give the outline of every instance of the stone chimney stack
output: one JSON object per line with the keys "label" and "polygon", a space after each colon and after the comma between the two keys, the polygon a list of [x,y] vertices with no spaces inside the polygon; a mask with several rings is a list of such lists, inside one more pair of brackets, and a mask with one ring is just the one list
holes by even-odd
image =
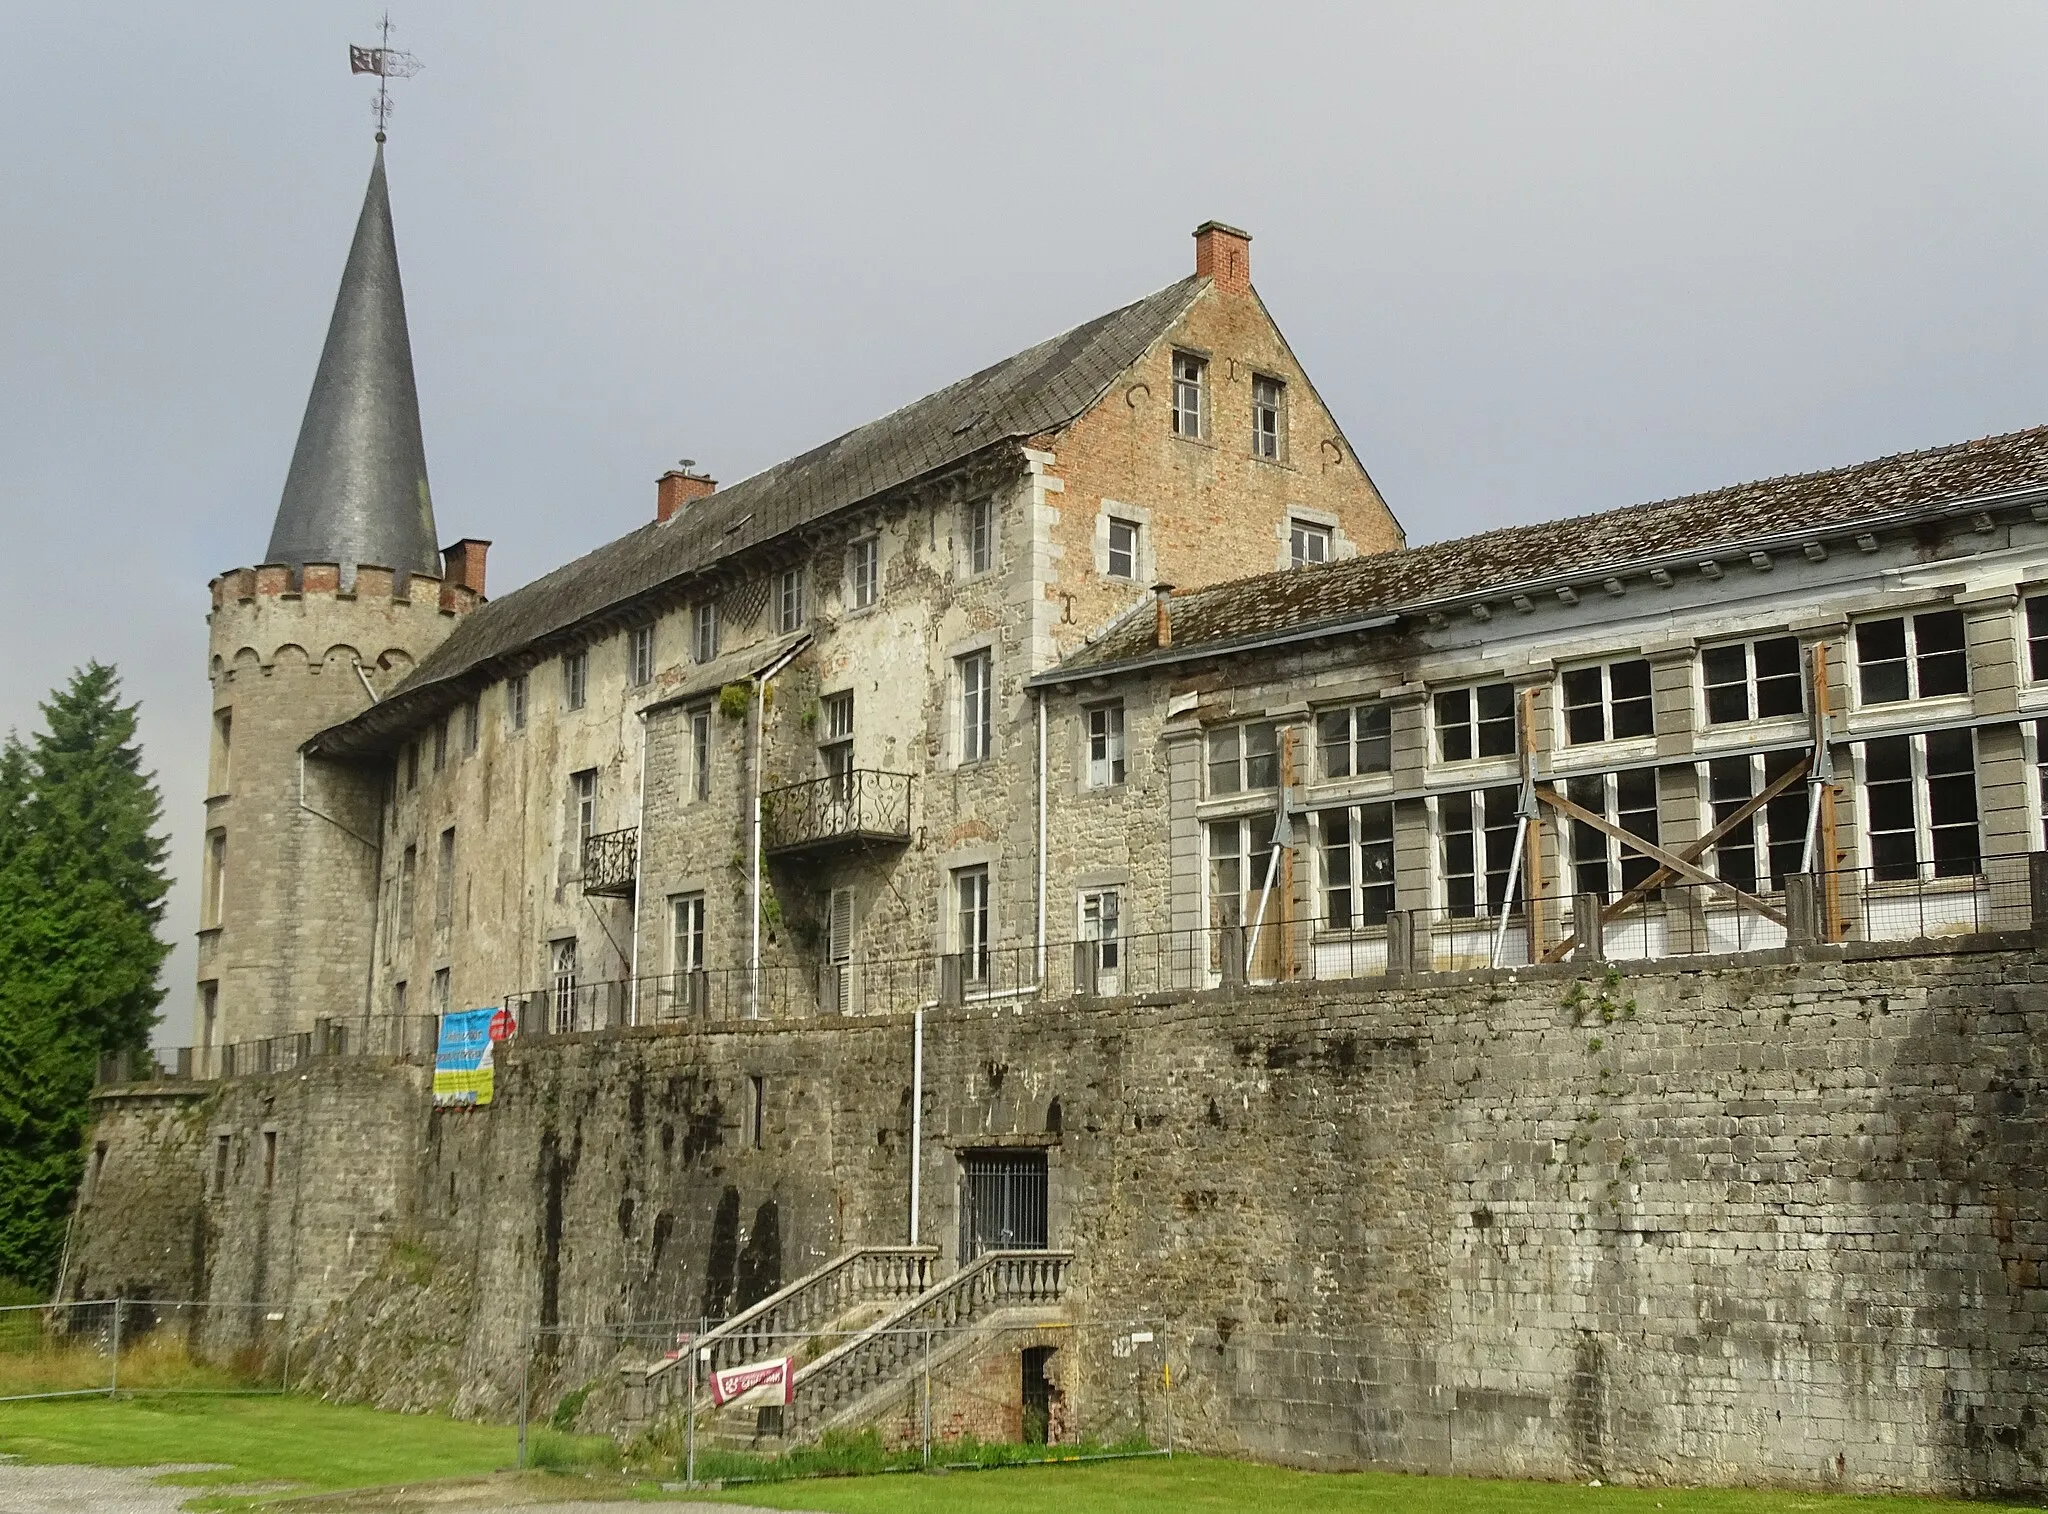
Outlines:
{"label": "stone chimney stack", "polygon": [[1162,649],[1172,647],[1171,609],[1170,602],[1173,591],[1173,584],[1159,583],[1153,586],[1155,610],[1155,645]]}
{"label": "stone chimney stack", "polygon": [[687,504],[708,496],[717,490],[717,482],[707,475],[688,471],[692,465],[686,462],[681,469],[673,469],[662,475],[657,483],[657,521],[666,522]]}
{"label": "stone chimney stack", "polygon": [[1195,230],[1197,275],[1212,278],[1220,292],[1246,295],[1251,290],[1249,248],[1251,237],[1249,233],[1212,220],[1204,223]]}

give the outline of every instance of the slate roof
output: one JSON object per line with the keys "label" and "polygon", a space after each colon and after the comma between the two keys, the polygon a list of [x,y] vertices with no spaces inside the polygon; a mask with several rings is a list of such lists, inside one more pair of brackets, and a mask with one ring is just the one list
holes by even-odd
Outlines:
{"label": "slate roof", "polygon": [[2048,488],[2048,426],[1801,475],[1780,477],[1553,522],[1516,526],[1389,553],[1254,577],[1172,597],[1172,647],[1157,649],[1152,615],[1129,617],[1032,683],[1057,684],[1119,664],[1182,659],[1190,649],[1226,650],[1458,601],[1647,571],[1661,559],[1691,563],[1715,554],[1739,555],[1776,539],[1835,534],[1895,517],[1911,518],[2016,491]]}
{"label": "slate roof", "polygon": [[1059,429],[1078,418],[1183,315],[1207,281],[1194,275],[1054,337],[831,441],[691,504],[668,522],[652,522],[474,611],[398,686],[362,716],[315,737],[311,748],[332,756],[375,749],[416,717],[455,697],[457,681],[495,659],[516,657],[536,641],[567,631],[656,588],[1002,444]]}

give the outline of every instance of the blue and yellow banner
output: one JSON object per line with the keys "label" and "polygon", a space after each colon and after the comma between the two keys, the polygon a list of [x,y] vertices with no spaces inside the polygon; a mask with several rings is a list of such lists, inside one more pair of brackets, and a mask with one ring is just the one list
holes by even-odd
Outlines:
{"label": "blue and yellow banner", "polygon": [[442,1014],[433,1081],[433,1094],[435,1106],[488,1106],[493,1093],[493,1019],[503,1011],[487,1008]]}

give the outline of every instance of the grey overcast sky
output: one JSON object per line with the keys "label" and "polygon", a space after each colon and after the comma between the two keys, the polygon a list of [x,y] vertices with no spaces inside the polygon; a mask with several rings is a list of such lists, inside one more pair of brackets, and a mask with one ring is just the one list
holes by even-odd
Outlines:
{"label": "grey overcast sky", "polygon": [[[2048,8],[2037,4],[1120,3],[717,5],[662,1],[404,0],[394,41],[424,59],[392,122],[391,183],[440,531],[494,538],[491,586],[500,593],[644,519],[659,471],[688,455],[728,483],[1189,271],[1193,225],[1213,216],[1254,232],[1253,278],[1415,542],[2048,422],[2041,268],[2048,237]],[[373,4],[7,0],[10,76],[0,107],[0,501],[6,525],[0,727],[35,724],[35,701],[89,656],[119,664],[165,792],[178,874],[164,1041],[186,1039],[206,714],[206,580],[262,555],[370,161],[369,81],[347,75],[344,44],[375,40]]]}

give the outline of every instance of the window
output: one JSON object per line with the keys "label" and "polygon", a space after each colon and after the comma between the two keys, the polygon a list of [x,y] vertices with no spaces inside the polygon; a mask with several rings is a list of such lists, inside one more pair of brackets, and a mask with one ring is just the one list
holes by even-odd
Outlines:
{"label": "window", "polygon": [[577,941],[573,938],[555,942],[552,951],[552,1002],[554,1030],[557,1034],[574,1031],[575,1025],[579,967]]}
{"label": "window", "polygon": [[451,969],[443,967],[434,971],[431,987],[433,1002],[433,1013],[444,1016],[449,1013],[451,1006]]}
{"label": "window", "polygon": [[1086,891],[1080,896],[1081,938],[1095,944],[1097,969],[1102,972],[1114,972],[1120,968],[1120,894],[1115,888]]}
{"label": "window", "polygon": [[1172,360],[1172,419],[1174,435],[1200,440],[1206,435],[1207,385],[1207,361],[1194,354],[1176,351]]}
{"label": "window", "polygon": [[227,838],[225,829],[215,829],[208,834],[207,870],[206,920],[209,926],[217,928],[223,924],[227,863]]}
{"label": "window", "polygon": [[588,651],[579,650],[565,655],[562,660],[564,684],[564,699],[566,709],[573,711],[583,709],[587,701]]}
{"label": "window", "polygon": [[775,592],[777,630],[782,634],[789,634],[801,629],[805,622],[805,576],[802,567],[786,569],[777,575]]}
{"label": "window", "polygon": [[417,862],[417,846],[408,844],[402,850],[398,884],[398,911],[401,936],[411,936],[413,928]]}
{"label": "window", "polygon": [[1394,902],[1394,850],[1393,807],[1389,802],[1321,811],[1315,818],[1321,854],[1323,890],[1322,928],[1337,931],[1384,924]]}
{"label": "window", "polygon": [[879,537],[869,536],[853,542],[849,550],[849,584],[848,601],[851,608],[861,610],[877,603],[879,588]]}
{"label": "window", "polygon": [[1575,745],[1654,734],[1651,667],[1648,661],[1639,659],[1586,668],[1571,669],[1561,675],[1567,743]]}
{"label": "window", "polygon": [[654,644],[655,628],[651,623],[631,629],[628,636],[628,682],[631,687],[643,687],[652,681],[654,669]]}
{"label": "window", "polygon": [[436,883],[435,922],[438,928],[447,928],[452,921],[455,875],[456,835],[454,827],[443,829],[439,836]]}
{"label": "window", "polygon": [[826,923],[825,960],[831,997],[830,1011],[836,1013],[846,1013],[852,1011],[854,911],[854,891],[850,886],[832,889],[829,896]]}
{"label": "window", "polygon": [[215,980],[200,984],[200,1036],[202,1047],[210,1047],[215,1043],[219,996],[219,983]]}
{"label": "window", "polygon": [[1253,952],[1252,931],[1258,931],[1255,952],[1245,962],[1249,977],[1266,982],[1278,977],[1282,931],[1272,928],[1278,914],[1275,897],[1281,890],[1274,843],[1275,817],[1269,812],[1240,819],[1211,822],[1205,827],[1208,857],[1208,920],[1211,931],[1209,967],[1212,972],[1223,966],[1224,928],[1245,926],[1244,949]]}
{"label": "window", "polygon": [[993,498],[983,497],[967,502],[964,508],[963,527],[966,572],[971,576],[988,572],[993,567],[995,526]]}
{"label": "window", "polygon": [[597,773],[595,769],[587,769],[571,774],[571,801],[575,843],[579,860],[583,846],[596,834],[597,820]]}
{"label": "window", "polygon": [[1471,917],[1497,912],[1508,897],[1515,838],[1520,824],[1518,787],[1511,785],[1442,796],[1437,802],[1445,905],[1452,916]]}
{"label": "window", "polygon": [[694,661],[699,664],[710,663],[719,655],[720,627],[718,605],[714,600],[696,604],[693,611],[692,652]]}
{"label": "window", "polygon": [[528,675],[523,673],[506,680],[506,714],[508,727],[514,731],[523,730],[527,723],[528,689]]}
{"label": "window", "polygon": [[399,980],[393,983],[392,998],[393,1014],[402,1017],[408,1013],[409,999],[409,986],[407,980]]}
{"label": "window", "polygon": [[764,1142],[765,1076],[748,1074],[746,1115],[749,1145],[755,1149],[762,1149]]}
{"label": "window", "polygon": [[1289,522],[1290,564],[1297,568],[1309,565],[1324,563],[1330,560],[1332,533],[1329,527],[1296,519]]}
{"label": "window", "polygon": [[1391,771],[1391,718],[1389,705],[1378,701],[1349,707],[1319,711],[1316,716],[1317,741],[1321,774],[1326,779]]}
{"label": "window", "polygon": [[212,1191],[217,1195],[224,1192],[228,1182],[232,1140],[231,1136],[223,1134],[215,1137],[212,1183]]}
{"label": "window", "polygon": [[956,914],[954,945],[961,958],[966,982],[985,983],[990,975],[990,882],[987,866],[978,866],[954,870],[953,877],[955,910]]}
{"label": "window", "polygon": [[1088,729],[1088,784],[1093,787],[1115,786],[1124,783],[1126,774],[1124,722],[1124,704],[1119,701],[1090,708],[1086,711]]}
{"label": "window", "polygon": [[[1785,878],[1800,868],[1808,821],[1808,784],[1798,781],[1717,842],[1714,848],[1714,871],[1719,878],[1749,893],[1783,889]],[[1800,751],[1783,751],[1763,755],[1714,759],[1707,764],[1707,789],[1714,829],[1729,818],[1754,796],[1802,760]]]}
{"label": "window", "polygon": [[1862,704],[1870,705],[1968,693],[1968,673],[1962,612],[1947,610],[1859,623],[1855,628],[1856,655]]}
{"label": "window", "polygon": [[[1654,845],[1659,838],[1656,770],[1640,769],[1613,774],[1596,774],[1567,779],[1564,793],[1570,801]],[[1574,819],[1570,824],[1569,853],[1574,890],[1608,900],[1636,886],[1656,870],[1657,864],[1642,853],[1593,826]]]}
{"label": "window", "polygon": [[414,741],[406,747],[404,765],[404,790],[409,793],[417,788],[420,775],[420,742]]}
{"label": "window", "polygon": [[[2048,679],[2048,594],[2027,598],[2025,605],[2029,679],[2037,681]],[[223,726],[222,741],[225,750],[226,732]]]}
{"label": "window", "polygon": [[1285,429],[1284,393],[1286,387],[1279,379],[1254,374],[1252,385],[1252,451],[1256,457],[1277,461],[1283,456]]}
{"label": "window", "polygon": [[708,800],[710,793],[710,752],[711,710],[707,707],[692,710],[689,715],[690,753],[690,769],[689,778],[691,798],[695,801]]}
{"label": "window", "polygon": [[213,782],[212,793],[228,793],[230,783],[232,724],[232,710],[224,709],[216,712],[214,717]]}
{"label": "window", "polygon": [[1518,749],[1512,685],[1497,682],[1472,688],[1440,691],[1433,699],[1438,755],[1443,762],[1514,755]]}
{"label": "window", "polygon": [[854,696],[852,690],[826,696],[822,702],[823,737],[820,750],[832,797],[836,802],[845,803],[852,799]]}
{"label": "window", "polygon": [[1111,577],[1132,580],[1138,576],[1140,527],[1137,523],[1112,517],[1108,523],[1107,575]]}
{"label": "window", "polygon": [[673,897],[671,901],[671,932],[670,955],[671,970],[676,973],[696,972],[705,969],[705,899],[701,893]]}
{"label": "window", "polygon": [[1922,866],[1931,862],[1933,877],[1962,876],[1977,872],[1981,855],[1972,730],[1964,729],[1870,740],[1864,743],[1864,784],[1870,863],[1878,881],[1921,877]]}
{"label": "window", "polygon": [[1272,722],[1258,722],[1215,729],[1208,733],[1207,758],[1210,794],[1218,795],[1272,788],[1279,785],[1278,725]]}
{"label": "window", "polygon": [[1708,723],[1719,724],[1804,714],[1800,647],[1796,637],[1784,636],[1706,648],[1701,655]]}
{"label": "window", "polygon": [[438,775],[446,766],[448,739],[448,723],[444,720],[436,724],[432,734],[432,771]]}
{"label": "window", "polygon": [[94,1146],[90,1179],[89,1191],[95,1198],[99,1195],[109,1147],[107,1141],[97,1141]]}
{"label": "window", "polygon": [[992,660],[990,652],[982,651],[963,656],[957,660],[961,715],[960,736],[960,762],[970,762],[988,759],[992,750]]}
{"label": "window", "polygon": [[278,1132],[266,1129],[263,1133],[263,1188],[268,1189],[274,1187],[277,1171],[278,1145]]}
{"label": "window", "polygon": [[463,754],[467,756],[474,755],[480,748],[481,726],[480,703],[472,699],[463,708],[461,737]]}

